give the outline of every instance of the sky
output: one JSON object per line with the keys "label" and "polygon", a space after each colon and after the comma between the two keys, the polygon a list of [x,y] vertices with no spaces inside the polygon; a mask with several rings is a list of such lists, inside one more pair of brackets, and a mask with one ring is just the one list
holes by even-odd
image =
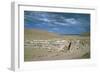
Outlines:
{"label": "sky", "polygon": [[68,13],[54,12],[50,12],[34,11],[24,11],[24,28],[34,29],[38,29],[45,30],[49,32],[51,32],[59,34],[81,34],[86,32],[90,32],[90,14],[74,13]]}

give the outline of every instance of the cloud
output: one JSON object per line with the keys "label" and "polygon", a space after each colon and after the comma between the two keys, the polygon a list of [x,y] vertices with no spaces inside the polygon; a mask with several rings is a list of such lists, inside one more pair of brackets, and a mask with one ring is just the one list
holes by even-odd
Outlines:
{"label": "cloud", "polygon": [[79,22],[74,18],[68,18],[63,20],[66,22],[72,24],[77,24]]}
{"label": "cloud", "polygon": [[52,30],[56,30],[55,31],[59,30],[59,28],[52,28]]}
{"label": "cloud", "polygon": [[45,18],[37,18],[40,20],[44,22],[51,22],[49,19]]}
{"label": "cloud", "polygon": [[64,22],[54,22],[54,24],[62,26],[67,26],[68,24]]}

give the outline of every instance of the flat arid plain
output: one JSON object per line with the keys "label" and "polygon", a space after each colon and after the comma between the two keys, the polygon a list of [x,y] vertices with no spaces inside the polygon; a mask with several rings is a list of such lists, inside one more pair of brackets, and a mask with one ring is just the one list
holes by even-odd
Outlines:
{"label": "flat arid plain", "polygon": [[52,32],[48,32],[43,30],[37,29],[24,29],[24,60],[25,62],[32,61],[39,61],[54,60],[65,60],[80,59],[89,59],[90,57],[90,35],[89,33],[85,33],[80,35],[60,35]]}

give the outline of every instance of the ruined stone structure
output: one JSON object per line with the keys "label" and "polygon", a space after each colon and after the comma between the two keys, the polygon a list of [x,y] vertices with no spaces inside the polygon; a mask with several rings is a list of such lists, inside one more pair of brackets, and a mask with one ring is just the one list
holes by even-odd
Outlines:
{"label": "ruined stone structure", "polygon": [[85,42],[87,41],[85,40],[81,41],[83,40],[25,40],[24,44],[27,48],[28,47],[30,46],[31,48],[38,49],[48,49],[48,51],[53,51],[51,50],[55,51],[53,50],[60,51],[67,51],[65,52],[70,51],[71,51],[80,49],[80,46],[82,50],[83,49],[85,48],[86,44],[90,44]]}

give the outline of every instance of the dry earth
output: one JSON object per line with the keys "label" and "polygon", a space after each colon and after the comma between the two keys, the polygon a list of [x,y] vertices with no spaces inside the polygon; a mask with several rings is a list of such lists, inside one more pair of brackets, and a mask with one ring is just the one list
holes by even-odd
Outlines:
{"label": "dry earth", "polygon": [[[56,34],[52,33],[45,32],[43,31],[35,30],[31,30],[25,29],[24,32],[25,32],[24,35],[25,33],[24,46],[24,61],[36,61],[51,60],[58,60],[73,59],[85,59],[90,58],[90,40],[89,36],[73,36],[69,35],[65,36],[60,36]],[[33,40],[36,40],[40,42],[38,43],[35,41]],[[43,41],[45,41],[46,39],[47,41],[45,44]],[[42,42],[41,44],[40,40],[42,39]],[[48,41],[48,40],[50,40],[52,41]]]}

